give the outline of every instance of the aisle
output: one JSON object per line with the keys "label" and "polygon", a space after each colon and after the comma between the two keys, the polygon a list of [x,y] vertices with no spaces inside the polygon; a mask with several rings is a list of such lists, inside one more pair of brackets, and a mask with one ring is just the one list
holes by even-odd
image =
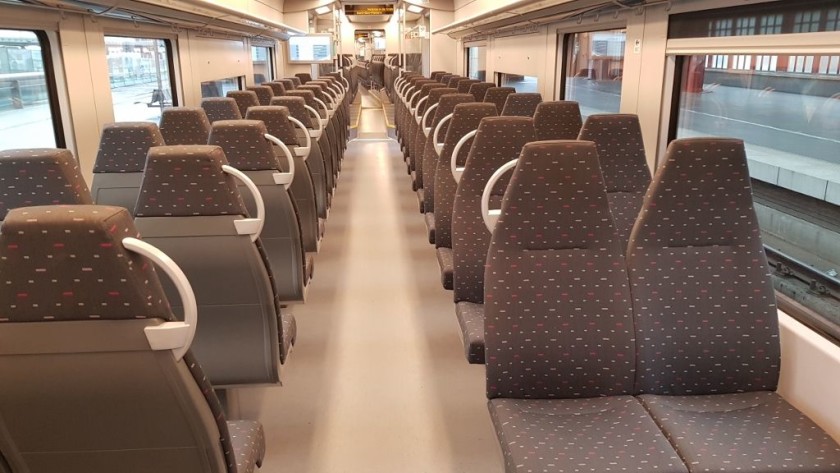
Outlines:
{"label": "aisle", "polygon": [[315,278],[306,304],[292,309],[298,321],[298,340],[283,374],[284,387],[239,389],[236,394],[241,417],[260,419],[266,431],[268,452],[262,472],[323,473],[502,472],[502,461],[486,408],[483,367],[468,365],[464,359],[450,292],[441,289],[435,253],[425,238],[425,228],[396,143],[391,140],[356,140],[349,145],[322,248],[316,259]]}

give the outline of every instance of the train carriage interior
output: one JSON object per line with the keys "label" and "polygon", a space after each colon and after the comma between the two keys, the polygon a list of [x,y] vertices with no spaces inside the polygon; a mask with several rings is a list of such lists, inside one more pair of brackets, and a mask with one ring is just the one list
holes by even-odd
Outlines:
{"label": "train carriage interior", "polygon": [[840,3],[831,0],[0,0],[0,473],[329,473],[840,472],[840,42]]}

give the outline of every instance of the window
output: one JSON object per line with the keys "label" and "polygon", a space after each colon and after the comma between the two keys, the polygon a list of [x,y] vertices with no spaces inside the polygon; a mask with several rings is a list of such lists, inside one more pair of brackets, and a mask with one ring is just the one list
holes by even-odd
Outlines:
{"label": "window", "polygon": [[178,104],[173,94],[173,77],[171,73],[173,61],[170,41],[162,39],[107,36],[105,38],[109,77],[112,94],[115,121],[158,121],[164,108]]}
{"label": "window", "polygon": [[207,81],[201,83],[202,98],[217,97],[225,97],[228,91],[242,90],[242,84],[243,76],[238,77],[234,77],[226,78],[214,81]]}
{"label": "window", "polygon": [[252,60],[254,71],[254,82],[258,85],[267,82],[272,81],[274,77],[273,70],[273,48],[262,46],[251,46]]}
{"label": "window", "polygon": [[466,54],[466,68],[468,77],[475,80],[486,81],[486,46],[475,46],[471,47],[465,48]]}
{"label": "window", "polygon": [[61,147],[65,146],[61,129],[60,115],[57,106],[56,89],[52,65],[48,55],[49,47],[46,34],[42,32],[15,30],[0,30],[0,148],[6,149],[42,147]]}
{"label": "window", "polygon": [[538,81],[537,77],[520,75],[507,73],[497,73],[497,84],[501,87],[513,87],[518,93],[532,93],[539,92],[538,87]]}
{"label": "window", "polygon": [[616,113],[620,110],[621,89],[626,41],[626,30],[613,30],[572,34],[566,36],[565,59],[564,65],[565,77],[562,96],[567,100],[578,102],[584,118],[592,114],[601,113]]}

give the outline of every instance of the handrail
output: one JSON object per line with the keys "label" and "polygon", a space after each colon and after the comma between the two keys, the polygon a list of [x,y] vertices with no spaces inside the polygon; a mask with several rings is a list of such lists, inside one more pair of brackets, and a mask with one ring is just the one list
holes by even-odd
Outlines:
{"label": "handrail", "polygon": [[320,115],[316,109],[308,105],[303,106],[313,115],[318,126],[317,130],[314,129],[309,131],[310,135],[315,138],[319,138],[322,134],[324,129],[324,124],[322,123]]}
{"label": "handrail", "polygon": [[286,144],[274,136],[266,133],[264,137],[271,142],[280,147],[286,157],[289,164],[289,172],[279,172],[274,174],[274,178],[275,184],[283,184],[285,189],[289,189],[294,179],[295,173],[295,163],[291,152]]}
{"label": "handrail", "polygon": [[[419,99],[415,109],[418,113],[420,111],[422,104],[428,100],[428,96]],[[415,121],[419,124],[423,116],[417,115],[415,112],[414,117]]]}
{"label": "handrail", "polygon": [[260,191],[252,180],[246,175],[237,169],[227,165],[222,165],[222,171],[233,176],[243,183],[251,193],[255,201],[257,208],[257,214],[256,218],[247,218],[235,220],[234,224],[238,234],[243,235],[250,235],[252,241],[256,241],[259,237],[264,226],[265,220],[265,206]]}
{"label": "handrail", "polygon": [[290,116],[289,119],[296,127],[302,130],[305,137],[305,146],[301,147],[301,146],[296,147],[296,154],[306,160],[311,152],[311,138],[308,132],[308,130],[303,123],[295,118]]}
{"label": "handrail", "polygon": [[463,136],[454,147],[452,154],[450,158],[450,165],[451,171],[456,182],[460,182],[460,180],[465,168],[458,168],[456,163],[457,157],[459,153],[461,148],[467,141],[475,136],[478,130],[472,130]]}
{"label": "handrail", "polygon": [[487,182],[482,193],[481,202],[481,214],[486,227],[492,233],[501,214],[501,209],[490,209],[489,206],[491,194],[493,189],[501,177],[511,169],[516,166],[518,159],[514,159],[504,164],[493,173]]}
{"label": "handrail", "polygon": [[435,103],[428,107],[423,116],[420,123],[422,130],[427,137],[430,131],[431,131],[431,127],[426,127],[426,123],[431,111],[435,110],[439,105],[439,103]]}
{"label": "handrail", "polygon": [[441,120],[435,128],[433,136],[433,145],[438,155],[440,155],[445,144],[438,141],[439,133],[443,125],[447,122],[453,117],[454,113],[450,113],[441,119]]}

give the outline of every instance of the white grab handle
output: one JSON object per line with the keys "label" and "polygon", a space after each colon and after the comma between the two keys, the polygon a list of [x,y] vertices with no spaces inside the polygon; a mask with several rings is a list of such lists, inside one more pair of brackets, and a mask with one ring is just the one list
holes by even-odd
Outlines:
{"label": "white grab handle", "polygon": [[423,129],[424,135],[428,136],[431,131],[431,127],[427,127],[426,124],[431,113],[434,110],[438,107],[439,103],[435,103],[427,108],[420,122],[421,128]]}
{"label": "white grab handle", "polygon": [[197,326],[197,304],[193,290],[189,281],[178,265],[166,254],[155,246],[136,238],[129,237],[122,240],[123,246],[128,250],[148,258],[166,273],[173,282],[179,294],[184,310],[184,322],[166,322],[160,325],[143,329],[152,350],[172,350],[176,361],[180,361],[189,349],[194,338]]}
{"label": "white grab handle", "polygon": [[454,147],[452,154],[450,158],[450,165],[451,171],[456,182],[460,182],[460,180],[465,168],[458,168],[456,163],[457,157],[461,149],[467,141],[475,136],[478,130],[472,130],[463,136]]}
{"label": "white grab handle", "polygon": [[420,91],[418,88],[411,96],[408,102],[411,112],[411,116],[416,116],[416,113],[417,105],[411,106],[411,104],[414,100],[415,97],[419,95]]}
{"label": "white grab handle", "polygon": [[331,111],[324,102],[317,98],[317,97],[313,99],[323,108],[323,109],[328,118],[320,118],[320,114],[319,113],[319,118],[324,128],[328,123],[329,117],[331,117]]}
{"label": "white grab handle", "polygon": [[451,119],[452,119],[454,113],[444,116],[435,128],[433,135],[433,144],[436,151],[440,156],[445,143],[438,141],[440,131],[443,125]]}
{"label": "white grab handle", "polygon": [[482,194],[481,203],[481,215],[488,230],[492,233],[499,218],[501,213],[501,209],[489,209],[491,193],[496,184],[505,173],[516,166],[518,159],[514,159],[506,163],[494,172],[485,186]]}
{"label": "white grab handle", "polygon": [[290,116],[289,119],[296,127],[302,130],[305,137],[305,146],[299,146],[295,149],[297,155],[305,160],[307,159],[311,152],[311,147],[312,145],[310,136],[308,130],[303,123],[295,118]]}
{"label": "white grab handle", "polygon": [[322,123],[320,115],[317,110],[308,105],[303,105],[313,116],[315,120],[314,120],[317,124],[317,129],[309,131],[310,136],[317,139],[323,134],[324,124]]}
{"label": "white grab handle", "polygon": [[264,202],[258,188],[250,178],[239,170],[228,165],[223,165],[222,170],[226,173],[232,175],[243,183],[251,193],[255,201],[257,209],[257,214],[256,218],[247,218],[233,221],[238,234],[243,235],[251,235],[251,240],[256,241],[259,237],[264,226],[265,220],[265,207]]}
{"label": "white grab handle", "polygon": [[269,141],[280,147],[286,157],[289,164],[289,172],[279,172],[274,174],[274,178],[275,184],[284,185],[284,189],[289,189],[294,179],[295,171],[295,163],[292,154],[287,145],[277,138],[269,134],[265,134],[264,137]]}
{"label": "white grab handle", "polygon": [[410,108],[410,98],[415,92],[415,88],[417,88],[409,83],[409,87],[405,90],[404,104],[405,102],[406,107]]}
{"label": "white grab handle", "polygon": [[[428,96],[419,99],[415,108],[418,113],[421,109],[422,104],[426,102],[428,98]],[[417,124],[420,124],[422,117],[421,115],[415,114],[414,117]]]}

